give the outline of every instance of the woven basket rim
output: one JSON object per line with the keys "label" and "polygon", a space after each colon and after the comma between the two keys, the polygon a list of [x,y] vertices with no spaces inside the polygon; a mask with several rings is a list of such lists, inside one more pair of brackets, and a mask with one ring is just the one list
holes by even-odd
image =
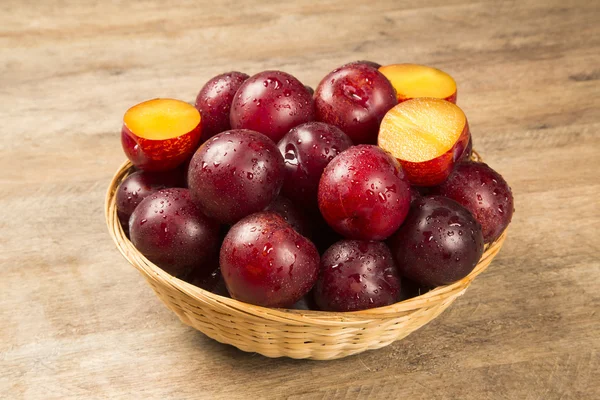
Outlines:
{"label": "woven basket rim", "polygon": [[[300,310],[263,307],[243,302],[216,294],[186,282],[169,274],[151,262],[137,250],[126,236],[117,217],[115,193],[121,181],[132,172],[132,165],[130,161],[125,161],[119,168],[111,180],[106,194],[104,208],[106,221],[109,233],[123,257],[150,281],[168,285],[180,292],[186,296],[205,303],[223,306],[248,315],[273,321],[297,325],[331,325],[350,326],[376,320],[387,320],[394,317],[402,317],[408,312],[422,308],[425,303],[440,301],[441,298],[457,297],[463,294],[474,278],[485,270],[489,264],[485,262],[489,257],[494,257],[502,246],[507,234],[507,228],[498,239],[486,246],[483,254],[477,265],[470,274],[462,279],[451,284],[437,287],[421,295],[398,302],[388,306],[359,311],[347,312],[335,312],[312,310]],[[481,161],[479,154],[474,151],[472,159]]]}

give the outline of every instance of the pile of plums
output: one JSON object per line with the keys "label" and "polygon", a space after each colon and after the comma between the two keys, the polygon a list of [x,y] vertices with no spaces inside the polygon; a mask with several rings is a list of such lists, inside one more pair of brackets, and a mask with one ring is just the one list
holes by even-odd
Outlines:
{"label": "pile of plums", "polygon": [[268,307],[314,309],[328,311],[354,311],[389,305],[438,286],[449,284],[468,276],[481,258],[485,244],[496,240],[511,221],[514,199],[505,180],[486,164],[470,161],[472,142],[467,117],[456,104],[456,83],[449,75],[435,68],[412,64],[379,65],[368,61],[357,61],[337,68],[324,77],[314,91],[293,76],[282,71],[263,71],[251,77],[237,71],[216,76],[201,88],[194,106],[175,99],[152,99],[130,108],[124,116],[121,139],[124,151],[137,170],[120,183],[116,196],[118,217],[135,248],[164,271],[210,291],[248,303]]}

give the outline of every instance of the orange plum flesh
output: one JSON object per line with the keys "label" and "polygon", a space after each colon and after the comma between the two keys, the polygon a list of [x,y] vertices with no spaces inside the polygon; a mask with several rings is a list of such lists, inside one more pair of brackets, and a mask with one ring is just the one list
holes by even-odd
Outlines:
{"label": "orange plum flesh", "polygon": [[379,70],[383,75],[387,77],[396,91],[398,102],[402,102],[413,98],[428,97],[443,99],[455,103],[457,98],[457,86],[455,80],[448,74],[438,69],[424,65],[414,64],[395,64],[380,67]]}
{"label": "orange plum flesh", "polygon": [[389,111],[382,121],[378,138],[378,145],[396,158],[401,164],[411,184],[418,186],[434,186],[443,182],[450,174],[466,149],[470,136],[469,126],[464,112],[456,105],[445,100],[433,98],[417,98],[400,103]]}

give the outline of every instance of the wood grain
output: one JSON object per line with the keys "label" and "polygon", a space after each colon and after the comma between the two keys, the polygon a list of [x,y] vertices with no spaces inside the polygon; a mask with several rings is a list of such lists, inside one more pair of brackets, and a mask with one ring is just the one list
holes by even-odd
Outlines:
{"label": "wood grain", "polygon": [[[593,1],[528,0],[507,2],[451,0],[361,2],[354,0],[252,2],[158,1],[29,1],[5,0],[0,3],[0,183],[0,399],[124,398],[188,399],[368,399],[600,399],[600,241],[600,174],[600,7]],[[326,362],[268,359],[219,344],[180,323],[159,301],[136,271],[121,258],[105,230],[102,209],[105,187],[123,158],[118,135],[122,113],[132,104],[156,96],[171,96],[191,101],[203,83],[215,74],[234,69],[252,73],[265,69],[284,69],[313,87],[331,68],[353,59],[371,59],[382,63],[413,62],[435,65],[454,75],[460,85],[458,102],[468,115],[477,150],[511,183],[516,198],[516,212],[508,241],[492,265],[450,309],[428,326],[389,347],[345,359]]]}

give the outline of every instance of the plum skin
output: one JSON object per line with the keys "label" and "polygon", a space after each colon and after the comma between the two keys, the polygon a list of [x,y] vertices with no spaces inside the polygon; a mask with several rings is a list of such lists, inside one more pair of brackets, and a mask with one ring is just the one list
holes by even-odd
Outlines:
{"label": "plum skin", "polygon": [[417,200],[422,197],[422,195],[420,191],[414,186],[411,186],[410,189],[410,200],[411,204]]}
{"label": "plum skin", "polygon": [[278,214],[299,233],[304,236],[310,236],[310,223],[306,215],[300,212],[299,208],[294,205],[288,198],[280,195],[264,210],[267,211],[271,211]]}
{"label": "plum skin", "polygon": [[182,171],[176,170],[160,172],[137,171],[128,176],[120,183],[115,196],[116,200],[117,215],[125,231],[129,232],[129,218],[139,203],[151,194],[161,189],[173,187],[184,187],[185,183]]}
{"label": "plum skin", "polygon": [[231,107],[235,94],[244,81],[248,79],[250,75],[236,71],[233,71],[212,77],[201,89],[196,98],[195,106],[201,114],[202,136],[201,141],[203,142],[217,134],[231,129],[230,120],[230,113]]}
{"label": "plum skin", "polygon": [[404,220],[409,210],[411,196],[409,183],[399,163],[392,157],[377,146],[369,145],[352,146],[332,160],[326,168],[319,183],[318,196],[319,208],[324,218],[331,227],[346,238],[368,240],[384,240],[397,230]]}
{"label": "plum skin", "polygon": [[312,291],[310,291],[304,296],[290,307],[291,309],[300,310],[318,310],[318,308],[315,303]]}
{"label": "plum skin", "polygon": [[363,63],[352,63],[343,66],[329,73],[317,86],[314,96],[317,121],[328,123],[336,126],[349,136],[355,144],[376,144],[380,124],[385,114],[397,104],[396,92],[387,78],[375,68]]}
{"label": "plum skin", "polygon": [[220,252],[220,266],[228,291],[234,299],[265,307],[290,307],[304,296],[313,286],[318,277],[319,265],[319,254],[313,243],[298,233],[279,215],[273,212],[261,212],[247,216],[234,225],[225,237]]}
{"label": "plum skin", "polygon": [[[220,269],[218,267],[211,272],[211,273],[207,275],[205,270],[193,269],[187,274],[182,277],[183,280],[193,285],[221,296],[226,297],[231,297],[227,291]],[[215,258],[214,265],[218,265],[218,258]]]}
{"label": "plum skin", "polygon": [[459,164],[447,180],[435,189],[436,193],[454,200],[470,211],[481,225],[485,244],[497,239],[511,222],[514,209],[514,200],[510,187],[501,175],[484,163],[468,161]]}
{"label": "plum skin", "polygon": [[283,159],[274,142],[264,135],[250,130],[230,130],[216,135],[204,143],[195,153],[190,163],[188,175],[188,184],[193,199],[205,214],[223,223],[232,224],[248,215],[262,210],[270,204],[279,193],[284,180],[284,166]]}
{"label": "plum skin", "polygon": [[315,245],[321,254],[327,250],[332,245],[336,242],[344,239],[344,237],[334,230],[325,220],[318,210],[314,213],[309,214],[311,233],[310,239]]}
{"label": "plum skin", "polygon": [[481,226],[469,211],[453,200],[440,196],[429,196],[418,199],[412,204],[409,214],[400,229],[389,239],[388,243],[399,271],[401,275],[422,285],[431,287],[449,284],[465,277],[472,271],[479,261],[483,253],[484,244]]}
{"label": "plum skin", "polygon": [[309,122],[292,128],[279,142],[278,147],[284,159],[285,167],[285,178],[281,193],[297,204],[317,210],[318,205],[317,197],[319,181],[324,170],[328,163],[341,152],[352,146],[352,140],[338,128],[334,126],[320,122]]}
{"label": "plum skin", "polygon": [[430,187],[438,185],[446,180],[467,151],[471,136],[469,126],[467,122],[460,136],[451,148],[444,153],[430,160],[419,162],[414,162],[403,160],[399,160],[411,184],[422,187]]}
{"label": "plum skin", "polygon": [[192,200],[188,189],[178,188],[170,188],[160,190],[145,198],[136,208],[132,214],[129,223],[131,241],[138,250],[151,261],[170,274],[176,276],[187,273],[192,269],[196,269],[200,275],[203,271],[208,275],[217,267],[215,262],[219,244],[219,224],[202,213]]}
{"label": "plum skin", "polygon": [[322,256],[319,278],[315,286],[314,293],[315,301],[319,309],[326,311],[356,311],[389,305],[398,301],[401,287],[400,282],[400,277],[394,264],[391,252],[385,243],[372,241],[342,240],[332,245]]}
{"label": "plum skin", "polygon": [[313,99],[311,94],[305,86],[297,79],[291,75],[281,71],[264,71],[247,79],[239,88],[235,95],[230,112],[230,121],[232,129],[248,129],[260,132],[277,142],[292,128],[300,124],[314,120],[315,116]]}
{"label": "plum skin", "polygon": [[399,300],[400,301],[406,300],[412,298],[417,297],[426,293],[433,289],[433,288],[421,285],[409,279],[402,277],[401,284],[401,292]]}
{"label": "plum skin", "polygon": [[187,133],[177,137],[163,140],[153,140],[143,138],[133,133],[124,123],[121,132],[121,141],[124,152],[133,165],[142,170],[154,172],[172,170],[184,163],[189,156],[195,151],[201,138],[201,121],[194,129]]}

